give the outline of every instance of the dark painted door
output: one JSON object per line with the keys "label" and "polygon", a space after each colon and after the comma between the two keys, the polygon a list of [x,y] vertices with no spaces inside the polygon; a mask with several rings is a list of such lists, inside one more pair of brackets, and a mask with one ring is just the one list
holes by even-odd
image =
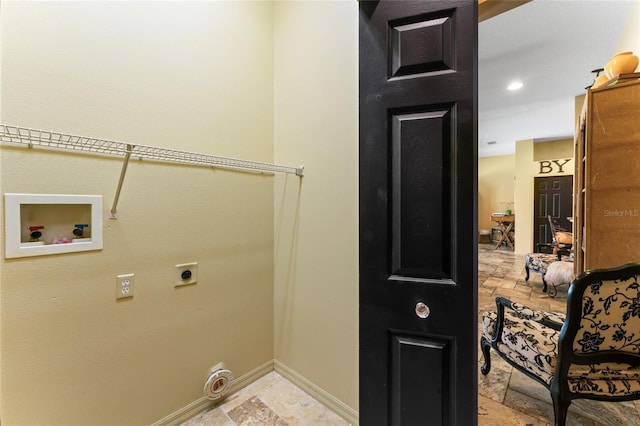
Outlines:
{"label": "dark painted door", "polygon": [[477,1],[360,1],[360,350],[360,424],[365,425],[472,425],[477,423],[477,8]]}
{"label": "dark painted door", "polygon": [[537,252],[549,252],[549,245],[552,240],[551,231],[548,220],[548,216],[551,215],[553,220],[556,225],[568,231],[572,231],[572,225],[568,218],[573,216],[573,211],[572,203],[573,197],[573,176],[569,175],[545,177],[536,177],[534,180],[535,189],[534,194],[534,250]]}

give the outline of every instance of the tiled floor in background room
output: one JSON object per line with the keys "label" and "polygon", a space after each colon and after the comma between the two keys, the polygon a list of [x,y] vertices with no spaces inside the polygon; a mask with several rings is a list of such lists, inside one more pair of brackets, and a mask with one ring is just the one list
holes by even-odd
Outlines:
{"label": "tiled floor in background room", "polygon": [[[216,407],[203,412],[181,426],[341,426],[349,424],[274,371],[229,397]],[[549,393],[543,386],[514,370],[492,351],[492,369],[486,377],[479,372],[478,405],[478,426],[544,426],[553,424],[553,409]],[[532,273],[529,282],[524,280],[524,255],[515,255],[509,248],[494,250],[494,245],[479,245],[478,281],[479,335],[481,330],[480,320],[482,312],[495,309],[495,296],[502,296],[537,309],[565,312],[567,286],[560,286],[554,299],[541,291],[542,283],[540,275]],[[640,401],[608,403],[578,399],[571,404],[567,424],[571,426],[640,426]],[[482,362],[482,355],[478,349],[479,366]]]}

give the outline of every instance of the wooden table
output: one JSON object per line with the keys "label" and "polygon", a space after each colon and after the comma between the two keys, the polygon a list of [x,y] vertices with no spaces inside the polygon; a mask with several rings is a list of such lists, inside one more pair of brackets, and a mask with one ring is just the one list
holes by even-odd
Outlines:
{"label": "wooden table", "polygon": [[497,223],[502,233],[502,235],[495,248],[496,250],[501,246],[503,242],[506,242],[511,248],[513,251],[515,249],[514,244],[514,240],[510,234],[514,227],[515,221],[515,215],[492,215],[491,220]]}

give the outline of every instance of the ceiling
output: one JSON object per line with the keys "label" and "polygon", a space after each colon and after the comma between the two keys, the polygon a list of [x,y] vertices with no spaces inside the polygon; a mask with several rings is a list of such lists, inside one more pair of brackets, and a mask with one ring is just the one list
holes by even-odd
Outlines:
{"label": "ceiling", "polygon": [[[538,141],[573,137],[574,129],[575,97],[585,93],[585,87],[591,85],[595,76],[591,71],[603,67],[613,54],[632,1],[606,0],[534,0],[519,7],[479,23],[479,102],[478,141],[480,157],[515,153],[516,140],[531,139]],[[515,93],[505,89],[512,80],[521,80],[525,86]]]}

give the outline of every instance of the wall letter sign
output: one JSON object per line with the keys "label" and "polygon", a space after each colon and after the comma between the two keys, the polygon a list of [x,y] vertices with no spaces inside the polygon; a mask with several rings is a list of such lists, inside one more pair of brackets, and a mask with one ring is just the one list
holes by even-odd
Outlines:
{"label": "wall letter sign", "polygon": [[563,160],[555,160],[549,161],[545,160],[543,161],[539,161],[540,170],[539,171],[540,174],[546,174],[554,172],[554,163],[557,168],[557,173],[564,173],[563,166],[568,163],[571,159],[565,159]]}

